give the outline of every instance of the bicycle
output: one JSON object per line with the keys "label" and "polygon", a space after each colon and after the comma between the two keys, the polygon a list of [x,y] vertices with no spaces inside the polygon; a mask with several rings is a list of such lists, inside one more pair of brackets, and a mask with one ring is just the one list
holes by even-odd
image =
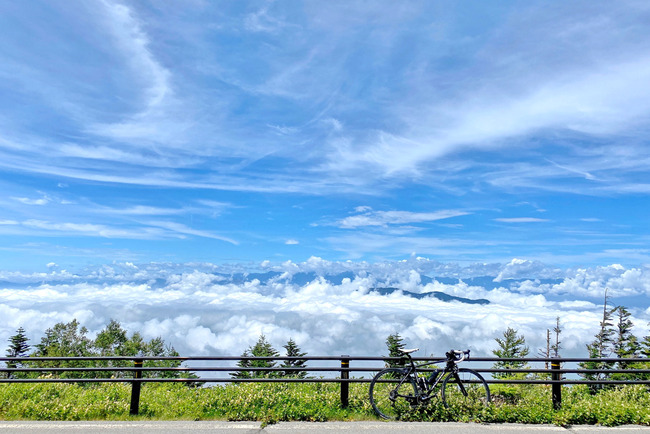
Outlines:
{"label": "bicycle", "polygon": [[[375,412],[384,419],[397,419],[403,414],[420,406],[428,404],[437,393],[436,388],[440,385],[442,403],[447,408],[460,404],[477,407],[487,405],[491,400],[489,388],[483,377],[474,370],[458,367],[458,364],[468,359],[470,351],[464,351],[452,350],[446,353],[446,358],[439,360],[416,365],[411,355],[416,349],[400,349],[408,361],[410,366],[400,367],[392,367],[384,369],[374,376],[369,389],[370,401]],[[436,364],[445,362],[445,368],[421,370],[426,366]]]}

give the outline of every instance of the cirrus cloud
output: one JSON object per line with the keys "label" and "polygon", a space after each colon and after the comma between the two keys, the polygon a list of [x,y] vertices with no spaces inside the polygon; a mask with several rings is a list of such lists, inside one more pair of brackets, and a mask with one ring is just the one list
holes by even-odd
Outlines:
{"label": "cirrus cloud", "polygon": [[431,222],[470,214],[468,212],[457,210],[442,210],[431,212],[390,211],[374,211],[368,207],[359,207],[355,210],[363,212],[360,214],[347,217],[337,222],[336,225],[341,228],[352,229],[360,227],[373,226],[401,225],[405,224]]}

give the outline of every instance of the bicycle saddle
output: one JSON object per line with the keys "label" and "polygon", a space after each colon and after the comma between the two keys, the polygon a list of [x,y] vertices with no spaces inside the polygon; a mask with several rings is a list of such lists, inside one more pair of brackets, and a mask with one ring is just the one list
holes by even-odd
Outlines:
{"label": "bicycle saddle", "polygon": [[416,348],[412,349],[400,349],[399,351],[405,354],[409,354],[415,352],[419,350],[419,348]]}

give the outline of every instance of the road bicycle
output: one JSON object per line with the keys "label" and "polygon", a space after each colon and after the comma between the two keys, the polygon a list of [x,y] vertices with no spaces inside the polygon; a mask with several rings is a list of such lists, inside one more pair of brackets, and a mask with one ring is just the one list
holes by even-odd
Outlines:
{"label": "road bicycle", "polygon": [[[482,376],[474,370],[458,367],[458,364],[468,359],[470,351],[464,351],[452,350],[446,353],[446,358],[417,365],[410,354],[419,350],[415,349],[400,349],[409,362],[403,367],[391,367],[384,369],[376,374],[371,383],[369,389],[370,401],[375,412],[384,419],[398,419],[402,415],[420,406],[429,404],[437,394],[437,389],[440,384],[441,399],[444,406],[448,408],[457,405],[470,406],[474,408],[488,405],[491,399],[488,385]],[[424,367],[445,362],[445,368],[426,368]]]}

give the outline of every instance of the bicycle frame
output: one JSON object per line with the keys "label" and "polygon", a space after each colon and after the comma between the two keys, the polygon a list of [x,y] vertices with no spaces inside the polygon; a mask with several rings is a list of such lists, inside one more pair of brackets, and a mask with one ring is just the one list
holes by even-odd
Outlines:
{"label": "bicycle frame", "polygon": [[[404,373],[402,378],[397,385],[400,386],[408,379],[414,378],[417,388],[417,393],[416,398],[420,401],[424,401],[428,400],[437,393],[436,389],[446,376],[446,374],[457,376],[458,368],[458,363],[466,359],[464,356],[458,360],[450,357],[417,365],[410,354],[405,354],[409,361],[410,367],[404,369]],[[434,369],[429,376],[419,375],[420,369],[426,366],[444,363],[446,367]],[[461,389],[461,393],[467,394],[462,383],[456,378],[458,384]],[[408,399],[408,396],[397,394],[397,396]],[[435,381],[431,382],[431,378],[436,375]]]}
{"label": "bicycle frame", "polygon": [[[452,350],[446,353],[447,358],[416,364],[411,354],[418,349],[401,350],[404,356],[399,366],[389,366],[377,373],[371,382],[369,392],[371,405],[377,414],[385,419],[395,419],[410,406],[414,408],[419,405],[425,405],[429,403],[430,399],[439,393],[443,405],[448,408],[459,401],[483,404],[490,402],[490,394],[488,385],[480,374],[470,369],[460,368],[458,365],[469,357],[469,350],[465,351]],[[431,365],[436,365],[444,363],[443,367],[430,368]],[[477,382],[476,388],[472,385]]]}

